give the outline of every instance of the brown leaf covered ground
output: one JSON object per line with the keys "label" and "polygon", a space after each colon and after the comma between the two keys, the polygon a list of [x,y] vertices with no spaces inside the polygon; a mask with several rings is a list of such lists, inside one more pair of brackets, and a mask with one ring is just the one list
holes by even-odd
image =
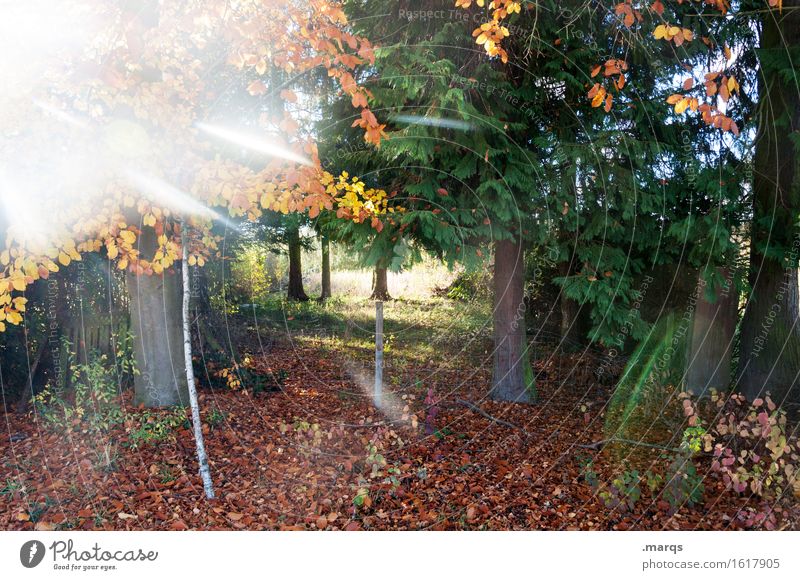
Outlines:
{"label": "brown leaf covered ground", "polygon": [[[0,529],[252,530],[277,529],[384,530],[520,530],[735,529],[735,515],[749,500],[727,492],[703,462],[697,468],[705,476],[705,504],[671,512],[658,494],[646,491],[630,513],[606,506],[586,480],[581,467],[591,457],[601,481],[610,481],[621,472],[619,457],[579,446],[603,440],[603,414],[610,390],[590,380],[588,355],[537,353],[539,404],[530,406],[485,401],[490,368],[482,353],[455,354],[448,365],[431,368],[432,360],[402,358],[387,351],[387,402],[383,411],[375,411],[370,398],[369,350],[339,342],[324,347],[321,341],[298,336],[278,342],[252,359],[254,368],[264,373],[281,368],[287,375],[283,390],[254,395],[243,390],[201,389],[201,402],[217,500],[205,501],[196,468],[193,437],[187,426],[179,427],[170,441],[131,449],[125,425],[114,427],[106,439],[77,429],[55,432],[32,415],[6,414],[0,444],[0,487]],[[782,528],[797,528],[796,514],[784,513]],[[658,464],[658,452],[650,449],[654,466]],[[484,414],[463,404],[473,402]],[[127,414],[141,413],[127,405]]]}

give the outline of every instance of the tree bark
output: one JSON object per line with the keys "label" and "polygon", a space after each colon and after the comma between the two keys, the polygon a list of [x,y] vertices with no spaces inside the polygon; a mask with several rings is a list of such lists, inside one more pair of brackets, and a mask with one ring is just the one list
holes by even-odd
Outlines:
{"label": "tree bark", "polygon": [[494,281],[494,358],[491,397],[496,400],[529,403],[534,402],[536,395],[533,374],[529,359],[525,322],[523,246],[521,242],[512,240],[503,240],[496,243],[495,252]]}
{"label": "tree bark", "polygon": [[[762,62],[759,96],[760,118],[756,145],[753,190],[753,215],[749,275],[752,292],[746,308],[742,326],[739,378],[739,389],[751,400],[767,392],[777,401],[800,401],[800,384],[797,377],[800,372],[800,302],[796,264],[800,247],[795,221],[800,205],[800,157],[796,141],[800,125],[800,97],[796,77],[784,79],[771,59]],[[761,51],[782,62],[800,46],[800,0],[787,0],[780,15],[775,9],[765,12],[760,42]],[[783,255],[786,261],[775,258],[776,252]]]}
{"label": "tree bark", "polygon": [[373,290],[371,298],[375,300],[381,300],[386,301],[391,299],[388,288],[388,273],[386,267],[376,266],[374,273],[374,279]]}
{"label": "tree bark", "polygon": [[300,242],[299,229],[293,228],[288,231],[289,273],[289,280],[287,296],[289,300],[304,301],[310,300],[304,291],[302,275],[302,246]]}
{"label": "tree bark", "polygon": [[189,314],[190,310],[191,292],[187,245],[185,237],[187,233],[185,223],[182,219],[181,225],[182,239],[182,260],[181,264],[182,282],[182,325],[184,360],[187,385],[192,417],[192,422],[200,474],[207,499],[214,499],[215,495],[211,478],[208,459],[205,448],[199,409],[199,405],[193,370],[190,322]]}
{"label": "tree bark", "polygon": [[[173,271],[160,274],[144,275],[127,274],[127,284],[130,297],[130,311],[134,356],[138,372],[134,379],[134,404],[151,408],[175,406],[184,406],[189,403],[183,347],[183,334],[181,320],[181,293],[179,275]],[[148,257],[152,256],[157,246],[156,233],[150,228],[144,228],[139,239],[139,249],[142,255]]]}
{"label": "tree bark", "polygon": [[321,251],[322,255],[321,276],[321,291],[320,300],[323,301],[332,296],[331,285],[330,251],[330,242],[327,236],[321,236]]}
{"label": "tree bark", "polygon": [[797,270],[793,268],[785,269],[781,264],[762,256],[751,257],[751,268],[758,268],[753,262],[758,262],[760,269],[756,269],[753,291],[749,300],[743,321],[741,344],[739,385],[742,393],[750,400],[769,392],[774,400],[779,403],[786,401],[800,402],[800,388],[798,381],[800,370],[800,329],[798,323],[799,304]]}
{"label": "tree bark", "polygon": [[738,296],[735,289],[730,271],[724,267],[717,270],[725,282],[714,288],[715,299],[712,303],[705,298],[705,287],[701,273],[698,282],[699,292],[694,313],[686,370],[686,390],[697,396],[702,396],[712,389],[719,391],[729,389],[731,378],[731,357],[738,314]]}

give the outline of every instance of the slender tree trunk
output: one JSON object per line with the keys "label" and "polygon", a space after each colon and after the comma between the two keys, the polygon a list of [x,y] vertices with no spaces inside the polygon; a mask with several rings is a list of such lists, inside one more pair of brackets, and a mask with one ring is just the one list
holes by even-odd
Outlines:
{"label": "slender tree trunk", "polygon": [[712,389],[719,391],[729,389],[731,378],[731,357],[738,314],[738,297],[729,269],[720,268],[719,273],[725,282],[714,288],[715,299],[713,303],[706,299],[702,271],[699,276],[699,289],[694,316],[687,360],[686,379],[686,390],[694,395],[702,396]]}
{"label": "slender tree trunk", "polygon": [[208,459],[205,448],[199,409],[199,405],[192,363],[192,349],[189,311],[190,313],[191,290],[186,239],[187,229],[182,219],[181,230],[183,239],[182,244],[182,261],[181,265],[182,279],[182,324],[184,359],[188,392],[191,410],[194,435],[196,443],[196,450],[200,474],[207,499],[214,499],[215,496],[210,471]]}
{"label": "slender tree trunk", "polygon": [[532,369],[530,365],[525,323],[523,244],[518,241],[504,240],[496,243],[495,252],[494,281],[494,359],[491,396],[495,400],[530,403],[534,401],[536,396]]}
{"label": "slender tree trunk", "polygon": [[376,266],[374,273],[373,291],[371,297],[372,299],[386,301],[391,299],[388,288],[388,275],[387,268],[382,266]]}
{"label": "slender tree trunk", "polygon": [[[178,274],[173,271],[158,275],[141,275],[127,274],[127,283],[130,299],[130,311],[134,356],[138,371],[134,379],[134,404],[150,408],[174,406],[184,406],[189,403],[183,347],[183,334],[181,320],[181,286]],[[151,257],[157,246],[156,234],[152,228],[144,228],[139,239],[139,250],[144,257]]]}
{"label": "slender tree trunk", "polygon": [[293,228],[288,231],[289,241],[288,240],[289,261],[289,280],[287,297],[291,300],[302,301],[310,300],[304,291],[302,275],[302,248],[299,235],[299,229]]}
{"label": "slender tree trunk", "polygon": [[331,285],[330,251],[330,242],[327,236],[321,236],[321,251],[322,255],[321,276],[321,291],[320,300],[323,301],[332,296]]}
{"label": "slender tree trunk", "polygon": [[[797,379],[800,368],[800,304],[796,263],[800,249],[796,220],[800,205],[800,144],[796,141],[800,127],[800,90],[796,75],[784,79],[779,69],[787,65],[788,55],[800,47],[800,0],[785,0],[782,13],[772,10],[765,12],[760,44],[762,51],[771,58],[762,61],[759,97],[760,115],[755,157],[753,217],[749,276],[752,289],[742,324],[739,387],[750,400],[769,391],[776,401],[800,401],[800,384]],[[784,255],[785,261],[774,258],[776,251]]]}

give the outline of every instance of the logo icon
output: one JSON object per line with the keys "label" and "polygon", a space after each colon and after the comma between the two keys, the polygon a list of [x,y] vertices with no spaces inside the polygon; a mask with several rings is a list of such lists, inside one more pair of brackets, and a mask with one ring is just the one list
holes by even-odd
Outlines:
{"label": "logo icon", "polygon": [[41,563],[45,555],[45,545],[41,542],[37,540],[31,540],[23,544],[20,550],[20,560],[23,566],[27,568],[33,568]]}

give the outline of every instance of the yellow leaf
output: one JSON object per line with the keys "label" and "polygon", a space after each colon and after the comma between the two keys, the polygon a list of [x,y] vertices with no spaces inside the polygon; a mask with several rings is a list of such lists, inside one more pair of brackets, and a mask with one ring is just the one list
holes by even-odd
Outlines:
{"label": "yellow leaf", "polygon": [[61,251],[58,255],[58,260],[62,265],[67,266],[71,263],[71,259],[69,255]]}
{"label": "yellow leaf", "polygon": [[125,230],[120,232],[120,237],[127,243],[132,245],[136,241],[136,237],[135,233],[129,230]]}
{"label": "yellow leaf", "polygon": [[676,114],[683,114],[689,105],[689,99],[685,98],[683,98],[675,105],[674,110]]}
{"label": "yellow leaf", "polygon": [[667,29],[665,25],[658,25],[655,29],[653,33],[653,34],[656,39],[660,39],[665,38],[667,33]]}
{"label": "yellow leaf", "polygon": [[26,287],[26,283],[24,277],[17,275],[10,279],[11,285],[12,283],[13,288],[19,291],[24,291]]}

